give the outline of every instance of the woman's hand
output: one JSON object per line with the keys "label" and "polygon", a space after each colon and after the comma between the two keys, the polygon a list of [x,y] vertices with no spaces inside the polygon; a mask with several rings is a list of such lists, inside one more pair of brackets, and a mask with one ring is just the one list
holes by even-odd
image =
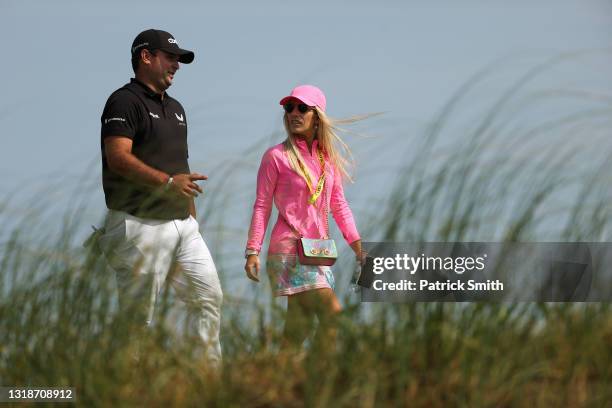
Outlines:
{"label": "woman's hand", "polygon": [[350,246],[354,252],[356,256],[356,260],[358,264],[364,265],[366,262],[366,254],[362,249],[361,240],[357,240],[350,244]]}
{"label": "woman's hand", "polygon": [[258,255],[253,254],[247,257],[244,269],[248,278],[254,281],[259,282],[260,261]]}

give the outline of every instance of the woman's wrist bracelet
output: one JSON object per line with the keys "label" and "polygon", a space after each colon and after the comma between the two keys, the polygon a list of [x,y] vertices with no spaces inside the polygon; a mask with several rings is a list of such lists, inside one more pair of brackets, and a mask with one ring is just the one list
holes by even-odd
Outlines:
{"label": "woman's wrist bracelet", "polygon": [[245,258],[248,258],[248,256],[253,255],[259,255],[259,251],[251,249],[246,249],[245,252]]}

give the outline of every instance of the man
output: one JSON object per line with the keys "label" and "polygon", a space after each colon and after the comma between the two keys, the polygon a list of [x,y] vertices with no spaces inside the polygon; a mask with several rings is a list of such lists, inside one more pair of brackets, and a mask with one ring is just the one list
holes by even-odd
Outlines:
{"label": "man", "polygon": [[134,40],[131,50],[134,79],[108,97],[102,116],[101,144],[105,200],[109,211],[100,245],[116,273],[120,307],[123,312],[135,313],[134,317],[149,325],[153,317],[154,304],[165,282],[169,281],[193,314],[197,333],[202,340],[209,360],[214,366],[219,364],[221,356],[219,338],[220,312],[222,293],[216,269],[209,251],[199,231],[193,198],[203,191],[196,181],[208,179],[203,175],[191,172],[188,164],[187,129],[186,113],[180,103],[166,93],[182,63],[192,63],[195,53],[180,48],[173,36],[165,31],[151,29],[142,32]]}

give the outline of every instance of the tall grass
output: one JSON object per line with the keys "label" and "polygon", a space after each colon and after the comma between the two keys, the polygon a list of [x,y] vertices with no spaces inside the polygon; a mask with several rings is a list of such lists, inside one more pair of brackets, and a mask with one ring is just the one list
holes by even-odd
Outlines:
{"label": "tall grass", "polygon": [[[114,278],[103,259],[80,248],[75,235],[76,226],[83,223],[83,212],[72,211],[63,220],[61,234],[34,238],[15,232],[3,243],[0,260],[0,384],[9,386],[74,386],[80,406],[365,406],[605,406],[612,398],[612,312],[608,304],[562,305],[540,304],[452,304],[430,303],[359,305],[350,295],[345,298],[346,309],[340,318],[337,344],[320,349],[314,342],[298,353],[279,350],[283,309],[272,302],[241,299],[226,291],[222,334],[224,358],[220,372],[208,368],[196,341],[177,314],[172,293],[165,292],[156,310],[156,323],[143,338],[131,319],[117,313]],[[405,159],[391,193],[382,208],[370,209],[373,217],[357,214],[364,236],[371,240],[414,241],[492,240],[503,241],[540,240],[608,240],[610,154],[604,151],[589,152],[563,143],[568,133],[600,142],[611,117],[610,99],[583,92],[539,91],[529,84],[547,69],[568,59],[564,56],[535,67],[509,86],[484,112],[477,112],[466,127],[455,126],[453,121],[470,102],[468,97],[496,71],[492,67],[474,76],[452,97]],[[217,194],[208,201],[204,211],[206,228],[224,232],[225,211],[234,200]],[[578,101],[578,107],[534,120],[530,113],[560,96]],[[228,248],[215,257],[222,276],[245,280]],[[247,232],[230,230],[214,237],[222,242],[229,235]],[[241,168],[228,164],[224,182]],[[344,261],[337,270],[351,267]]]}

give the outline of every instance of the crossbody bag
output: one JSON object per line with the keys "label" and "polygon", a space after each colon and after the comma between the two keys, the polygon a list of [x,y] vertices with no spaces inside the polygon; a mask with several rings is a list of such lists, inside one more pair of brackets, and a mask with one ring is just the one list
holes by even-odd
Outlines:
{"label": "crossbody bag", "polygon": [[[331,266],[335,263],[338,256],[336,245],[334,240],[329,238],[328,211],[326,197],[323,197],[324,202],[322,214],[325,226],[325,234],[324,238],[306,238],[279,212],[289,227],[300,237],[297,241],[297,254],[300,263],[304,265]],[[317,186],[317,190],[321,190],[325,191],[325,181],[324,160],[321,152],[319,149],[319,156],[322,168],[322,175]],[[317,195],[316,191],[309,200],[310,204],[314,205]]]}

